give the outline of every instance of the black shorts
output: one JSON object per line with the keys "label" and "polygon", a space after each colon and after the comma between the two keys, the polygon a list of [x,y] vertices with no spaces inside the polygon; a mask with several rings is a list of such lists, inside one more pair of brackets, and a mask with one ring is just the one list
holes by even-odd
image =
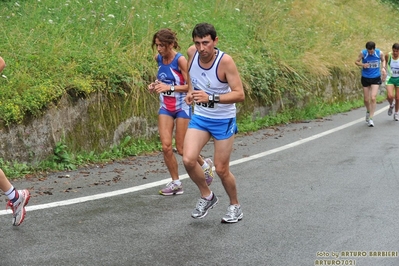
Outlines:
{"label": "black shorts", "polygon": [[382,81],[381,82],[381,77],[373,78],[367,78],[362,76],[361,79],[361,83],[363,87],[368,87],[372,85],[381,85]]}

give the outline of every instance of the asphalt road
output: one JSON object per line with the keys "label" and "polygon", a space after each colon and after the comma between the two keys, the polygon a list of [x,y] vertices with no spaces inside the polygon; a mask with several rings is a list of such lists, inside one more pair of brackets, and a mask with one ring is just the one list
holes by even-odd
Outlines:
{"label": "asphalt road", "polygon": [[[0,265],[185,265],[301,265],[348,265],[371,266],[399,265],[399,235],[397,224],[399,218],[398,143],[399,124],[386,114],[387,107],[386,103],[378,105],[379,112],[374,121],[376,126],[370,129],[364,121],[364,108],[322,119],[270,128],[249,135],[236,137],[231,169],[237,179],[239,197],[244,213],[244,219],[236,224],[223,224],[219,222],[227,209],[228,199],[217,177],[211,187],[219,198],[219,203],[204,219],[196,220],[190,216],[199,195],[195,186],[180,167],[185,193],[179,196],[167,197],[158,195],[158,190],[169,181],[161,154],[135,157],[105,165],[96,165],[70,172],[56,173],[40,178],[30,178],[13,182],[17,188],[29,188],[32,193],[26,219],[20,227],[11,227],[11,213],[0,210],[0,224],[3,245],[0,257]],[[207,145],[202,154],[211,157],[213,150],[212,145]],[[5,198],[3,194],[0,199],[5,205]]]}

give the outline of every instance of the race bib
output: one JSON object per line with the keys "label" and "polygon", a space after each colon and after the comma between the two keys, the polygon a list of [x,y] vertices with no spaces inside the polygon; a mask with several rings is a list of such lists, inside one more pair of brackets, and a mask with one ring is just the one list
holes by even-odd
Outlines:
{"label": "race bib", "polygon": [[168,97],[175,97],[175,93],[170,91],[166,91],[168,92],[162,92],[163,96]]}
{"label": "race bib", "polygon": [[208,103],[196,103],[196,105],[201,106],[207,108],[217,108],[217,105],[219,104],[210,102]]}
{"label": "race bib", "polygon": [[392,76],[395,77],[399,77],[399,69],[392,69]]}
{"label": "race bib", "polygon": [[379,61],[370,61],[372,62],[368,62],[369,66],[369,68],[379,68]]}

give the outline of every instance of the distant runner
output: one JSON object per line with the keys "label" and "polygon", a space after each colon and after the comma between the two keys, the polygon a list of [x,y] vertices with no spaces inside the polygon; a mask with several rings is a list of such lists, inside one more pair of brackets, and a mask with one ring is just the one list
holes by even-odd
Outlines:
{"label": "distant runner", "polygon": [[366,49],[363,49],[359,54],[355,64],[362,67],[361,74],[362,72],[361,82],[363,87],[364,97],[364,102],[366,109],[366,121],[369,127],[374,127],[373,118],[376,106],[376,97],[378,92],[379,86],[385,80],[386,76],[386,63],[383,52],[375,48],[375,43],[371,41],[366,43]]}
{"label": "distant runner", "polygon": [[[395,112],[393,118],[395,121],[399,121],[399,117],[398,113],[399,109],[399,90],[398,92],[399,86],[399,43],[394,43],[392,47],[392,51],[385,55],[385,60],[387,63],[387,77],[386,81],[387,99],[389,103],[388,115],[391,116],[395,107]],[[395,97],[395,102],[393,101]],[[396,101],[396,106],[395,104]]]}

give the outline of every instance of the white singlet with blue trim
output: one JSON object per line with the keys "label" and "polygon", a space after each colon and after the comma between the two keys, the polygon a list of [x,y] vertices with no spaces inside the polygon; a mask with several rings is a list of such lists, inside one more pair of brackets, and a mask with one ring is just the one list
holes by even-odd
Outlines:
{"label": "white singlet with blue trim", "polygon": [[[220,81],[217,75],[217,71],[220,61],[224,54],[225,53],[215,48],[217,55],[215,61],[209,69],[205,69],[200,66],[199,59],[199,54],[197,50],[195,54],[189,69],[189,73],[192,85],[194,90],[201,90],[205,91],[208,95],[215,94],[225,94],[232,91],[227,82]],[[197,115],[203,116],[208,118],[219,119],[233,118],[236,117],[236,108],[235,104],[207,103],[196,103],[194,107],[194,114]]]}
{"label": "white singlet with blue trim", "polygon": [[387,80],[389,80],[390,77],[397,78],[399,77],[399,59],[393,59],[392,56],[392,52],[389,52],[388,56],[388,60],[387,64],[388,70]]}

